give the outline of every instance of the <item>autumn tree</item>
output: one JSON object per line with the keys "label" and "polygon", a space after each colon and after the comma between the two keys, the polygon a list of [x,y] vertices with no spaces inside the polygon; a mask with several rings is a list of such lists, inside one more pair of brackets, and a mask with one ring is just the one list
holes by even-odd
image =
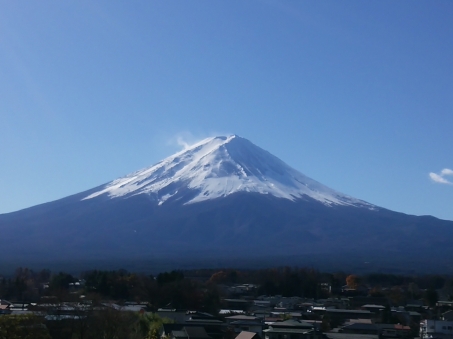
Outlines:
{"label": "autumn tree", "polygon": [[360,280],[358,276],[353,274],[352,274],[346,277],[346,283],[349,288],[353,289],[357,289],[360,283]]}
{"label": "autumn tree", "polygon": [[216,284],[220,284],[225,282],[227,278],[227,273],[222,270],[212,274],[209,280],[210,283]]}

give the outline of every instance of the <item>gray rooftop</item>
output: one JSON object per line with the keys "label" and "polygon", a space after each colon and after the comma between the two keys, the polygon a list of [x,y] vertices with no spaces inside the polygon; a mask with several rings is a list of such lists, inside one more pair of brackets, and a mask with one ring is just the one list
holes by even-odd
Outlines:
{"label": "gray rooftop", "polygon": [[237,335],[236,339],[251,339],[258,334],[254,332],[243,331],[241,332],[240,332],[238,336]]}

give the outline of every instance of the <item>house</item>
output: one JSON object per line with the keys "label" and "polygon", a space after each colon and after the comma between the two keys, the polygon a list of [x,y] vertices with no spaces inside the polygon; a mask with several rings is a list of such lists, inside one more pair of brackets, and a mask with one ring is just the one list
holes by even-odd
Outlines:
{"label": "house", "polygon": [[321,333],[315,329],[315,325],[303,321],[293,320],[284,321],[275,323],[269,325],[269,328],[263,331],[265,339],[314,339],[321,338]]}
{"label": "house", "polygon": [[263,319],[254,316],[240,315],[234,315],[236,316],[231,316],[225,318],[228,324],[233,328],[234,332],[239,333],[242,331],[245,331],[257,333],[261,336],[264,325]]}
{"label": "house", "polygon": [[269,328],[263,331],[265,339],[312,339],[321,338],[321,334],[317,330],[313,324],[303,321],[289,319],[291,320],[282,321],[274,323],[269,325]]}

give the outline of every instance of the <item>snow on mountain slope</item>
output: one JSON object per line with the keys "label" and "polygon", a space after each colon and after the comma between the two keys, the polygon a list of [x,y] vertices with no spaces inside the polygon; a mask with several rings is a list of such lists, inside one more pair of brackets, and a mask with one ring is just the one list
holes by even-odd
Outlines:
{"label": "snow on mountain slope", "polygon": [[348,196],[331,189],[309,178],[288,166],[281,160],[243,138],[233,135],[226,137],[215,137],[206,139],[165,159],[153,166],[149,167],[108,183],[99,191],[89,195],[82,200],[89,199],[105,194],[111,198],[124,197],[141,194],[155,195],[160,205],[173,196],[177,196],[179,191],[189,189],[195,192],[195,196],[186,203],[194,203],[226,196],[236,192],[252,192],[272,195],[279,198],[294,200],[308,196],[326,205],[345,205],[375,209],[376,206]]}

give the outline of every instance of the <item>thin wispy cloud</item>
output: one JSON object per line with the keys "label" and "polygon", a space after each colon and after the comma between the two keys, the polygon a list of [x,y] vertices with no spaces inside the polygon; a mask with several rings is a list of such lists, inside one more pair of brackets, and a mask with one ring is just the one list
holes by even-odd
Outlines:
{"label": "thin wispy cloud", "polygon": [[181,132],[174,135],[168,140],[167,144],[171,146],[177,146],[177,147],[182,149],[182,150],[186,149],[201,139],[197,137],[195,137],[192,133],[188,132]]}
{"label": "thin wispy cloud", "polygon": [[432,181],[436,183],[451,185],[453,185],[453,182],[452,182],[444,177],[449,176],[453,176],[453,170],[451,169],[445,168],[439,173],[432,173],[434,172],[429,173],[429,175]]}
{"label": "thin wispy cloud", "polygon": [[190,147],[190,143],[187,141],[182,137],[179,137],[176,139],[176,143],[180,146],[184,148],[182,149],[186,149]]}
{"label": "thin wispy cloud", "polygon": [[184,150],[197,143],[207,138],[222,135],[229,135],[232,133],[226,133],[216,132],[212,131],[208,133],[203,133],[196,135],[188,131],[184,131],[176,134],[169,138],[167,144],[171,146],[177,146]]}

